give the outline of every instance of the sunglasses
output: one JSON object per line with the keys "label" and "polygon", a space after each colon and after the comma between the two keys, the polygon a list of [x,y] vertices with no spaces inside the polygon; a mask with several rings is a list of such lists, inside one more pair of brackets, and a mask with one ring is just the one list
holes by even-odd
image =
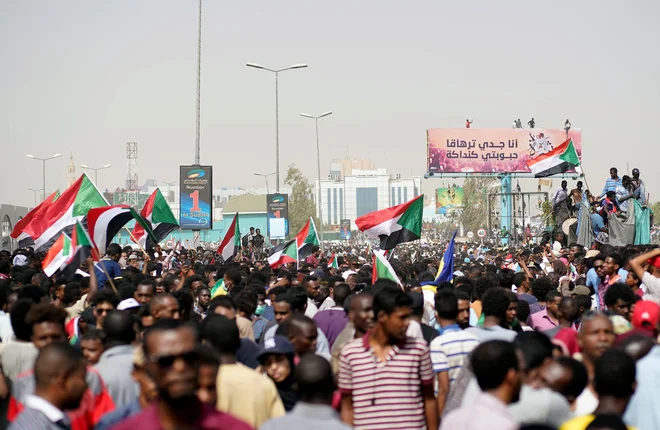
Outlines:
{"label": "sunglasses", "polygon": [[148,358],[152,363],[156,363],[161,369],[167,369],[173,366],[177,359],[182,359],[186,364],[195,366],[199,360],[199,353],[195,350],[176,355],[167,355],[153,356]]}

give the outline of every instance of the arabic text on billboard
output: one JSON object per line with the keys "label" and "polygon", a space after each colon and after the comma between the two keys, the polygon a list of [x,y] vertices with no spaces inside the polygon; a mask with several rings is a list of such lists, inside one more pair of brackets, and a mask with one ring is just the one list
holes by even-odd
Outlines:
{"label": "arabic text on billboard", "polygon": [[[566,130],[561,129],[429,129],[427,133],[428,159],[428,171],[435,173],[452,173],[469,172],[492,173],[508,172],[513,173],[530,173],[528,162],[538,156],[548,152],[567,140]],[[568,133],[568,138],[572,139],[578,154],[581,159],[582,149],[582,137],[580,129],[571,129]]]}
{"label": "arabic text on billboard", "polygon": [[288,196],[284,194],[269,194],[265,197],[267,198],[267,205],[268,237],[271,239],[284,239],[288,234]]}
{"label": "arabic text on billboard", "polygon": [[447,214],[456,209],[462,208],[463,204],[463,187],[453,187],[436,189],[436,214]]}
{"label": "arabic text on billboard", "polygon": [[180,166],[180,227],[183,229],[190,229],[194,230],[203,229],[212,229],[212,166]]}

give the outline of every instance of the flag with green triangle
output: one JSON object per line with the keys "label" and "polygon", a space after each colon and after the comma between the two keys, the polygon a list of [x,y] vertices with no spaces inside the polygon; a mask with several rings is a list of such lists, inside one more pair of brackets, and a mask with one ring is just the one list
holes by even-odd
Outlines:
{"label": "flag with green triangle", "polygon": [[210,292],[210,295],[212,299],[216,297],[216,296],[227,295],[228,293],[229,292],[225,289],[224,282],[224,278],[221,278],[215,283]]}
{"label": "flag with green triangle", "polygon": [[223,260],[226,261],[230,260],[238,251],[241,245],[241,237],[238,216],[238,211],[234,217],[225,235],[216,252],[216,254],[222,256]]}
{"label": "flag with green triangle", "polygon": [[53,244],[48,251],[42,263],[42,267],[47,277],[50,277],[54,274],[64,265],[65,265],[70,256],[72,251],[71,240],[65,233],[61,233],[57,240]]}
{"label": "flag with green triangle", "polygon": [[297,246],[298,258],[303,259],[312,254],[312,247],[320,245],[319,244],[318,236],[313,219],[310,217],[308,221],[298,234],[297,234],[295,239]]}
{"label": "flag with green triangle", "polygon": [[84,220],[90,209],[109,205],[107,201],[86,174],[83,174],[53,202],[49,204],[42,214],[32,221],[30,237],[34,240],[36,250],[47,247],[57,240],[61,232],[65,230],[71,231],[72,227],[76,222]]}
{"label": "flag with green triangle", "polygon": [[333,253],[328,261],[328,268],[332,268],[336,269],[340,268],[338,266],[337,257],[335,253]]}
{"label": "flag with green triangle", "polygon": [[393,268],[387,259],[383,250],[375,250],[374,252],[372,272],[372,284],[376,282],[379,279],[387,279],[395,282],[400,285],[402,284],[395,272]]}
{"label": "flag with green triangle", "polygon": [[135,224],[132,234],[137,243],[144,248],[151,249],[159,242],[166,238],[168,234],[180,226],[168,203],[158,188],[149,196],[140,214],[151,226],[155,240],[151,240],[146,230],[138,223]]}
{"label": "flag with green triangle", "polygon": [[276,269],[285,264],[290,263],[297,263],[298,259],[298,253],[296,241],[295,239],[288,242],[281,244],[274,248],[272,253],[268,258],[268,263],[272,269]]}
{"label": "flag with green triangle", "polygon": [[365,233],[369,237],[380,238],[380,250],[389,250],[394,248],[397,244],[416,240],[420,239],[421,235],[423,208],[423,194],[403,204],[367,214],[357,218],[355,222],[359,230]]}

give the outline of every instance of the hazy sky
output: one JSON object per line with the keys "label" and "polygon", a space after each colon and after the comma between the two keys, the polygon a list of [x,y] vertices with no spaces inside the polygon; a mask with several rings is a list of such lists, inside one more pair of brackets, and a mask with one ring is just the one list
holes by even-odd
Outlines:
{"label": "hazy sky", "polygon": [[[322,175],[326,176],[331,157],[365,157],[394,173],[422,175],[425,170],[426,128],[462,127],[466,117],[474,118],[474,127],[510,127],[512,119],[536,117],[537,127],[561,127],[566,118],[583,130],[583,163],[591,187],[600,191],[610,165],[640,167],[653,201],[658,199],[660,176],[656,125],[660,114],[659,2],[655,0],[449,1],[340,0],[329,2],[294,0],[234,1],[206,0],[203,8],[201,163],[215,166],[214,187],[263,186],[263,180],[252,173],[274,171],[274,75],[244,66],[247,61],[278,69],[304,61],[310,68],[286,72],[280,75],[280,132],[282,183],[288,163],[296,163],[310,179],[316,177],[314,121],[299,117],[300,112],[318,114],[332,109],[334,115],[320,120]],[[149,177],[165,182],[177,180],[179,165],[194,162],[197,2],[193,0],[123,0],[99,1],[1,0],[0,7],[0,143],[2,166],[0,202],[31,206],[33,198],[27,187],[41,188],[41,164],[24,156],[29,153],[43,157],[59,152],[66,156],[48,163],[48,191],[66,187],[68,156],[72,150],[76,166],[113,164],[111,169],[99,173],[100,188],[122,186],[126,175],[125,142],[136,141],[140,144],[139,167],[140,182]],[[423,181],[426,193],[440,185],[439,179]]]}

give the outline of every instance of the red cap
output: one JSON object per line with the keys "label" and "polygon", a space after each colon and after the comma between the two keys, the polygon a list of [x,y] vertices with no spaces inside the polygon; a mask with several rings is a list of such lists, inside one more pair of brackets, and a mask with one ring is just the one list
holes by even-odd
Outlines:
{"label": "red cap", "polygon": [[660,305],[651,301],[643,300],[637,302],[635,305],[632,317],[632,325],[637,328],[642,328],[652,330],[656,329],[660,320]]}
{"label": "red cap", "polygon": [[660,268],[660,256],[657,256],[648,260],[648,263],[657,268]]}

